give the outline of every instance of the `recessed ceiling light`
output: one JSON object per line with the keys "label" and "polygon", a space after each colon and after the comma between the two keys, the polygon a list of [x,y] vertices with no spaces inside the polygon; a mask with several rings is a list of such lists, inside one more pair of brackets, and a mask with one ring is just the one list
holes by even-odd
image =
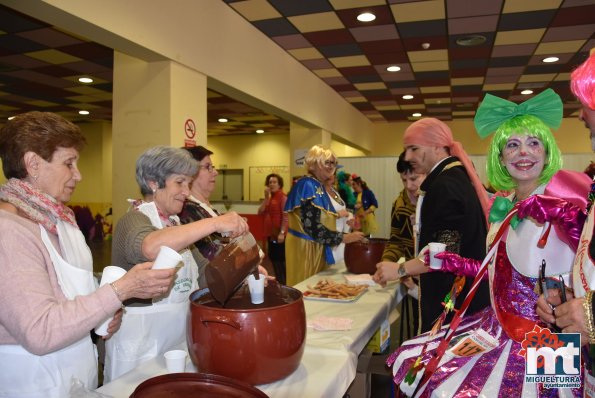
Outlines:
{"label": "recessed ceiling light", "polygon": [[418,113],[413,113],[412,116],[415,117],[421,117],[422,115],[421,113],[417,112]]}
{"label": "recessed ceiling light", "polygon": [[14,116],[10,116],[12,117],[8,117],[8,120],[12,120],[16,117]]}
{"label": "recessed ceiling light", "polygon": [[89,115],[90,113],[89,111],[85,110],[80,110],[77,112],[81,115]]}
{"label": "recessed ceiling light", "polygon": [[521,90],[521,94],[526,95],[532,94],[534,92],[531,90],[527,89],[522,91]]}
{"label": "recessed ceiling light", "polygon": [[547,63],[551,63],[559,61],[559,58],[554,56],[550,57],[547,57],[542,60],[542,62]]}
{"label": "recessed ceiling light", "polygon": [[376,19],[376,16],[373,14],[369,12],[366,12],[362,13],[357,16],[357,20],[363,22],[370,22]]}
{"label": "recessed ceiling light", "polygon": [[223,123],[229,122],[228,121],[228,119],[224,118],[220,118],[219,117],[218,122]]}
{"label": "recessed ceiling light", "polygon": [[413,95],[403,95],[402,98],[406,100],[412,99],[414,98]]}
{"label": "recessed ceiling light", "polygon": [[386,70],[390,72],[397,72],[401,70],[401,68],[399,66],[393,65],[386,68]]}
{"label": "recessed ceiling light", "polygon": [[92,83],[93,81],[93,79],[88,77],[80,77],[78,80],[79,82],[89,84],[87,83]]}
{"label": "recessed ceiling light", "polygon": [[257,135],[258,134],[261,134],[265,132],[263,131],[265,130],[260,129],[256,130]]}

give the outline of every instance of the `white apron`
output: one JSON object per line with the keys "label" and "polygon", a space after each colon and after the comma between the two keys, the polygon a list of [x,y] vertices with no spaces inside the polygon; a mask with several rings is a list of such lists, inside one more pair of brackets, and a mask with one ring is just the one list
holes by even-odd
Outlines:
{"label": "white apron", "polygon": [[[348,220],[353,218],[351,212],[349,217],[338,217],[336,220],[336,231],[341,232],[348,233],[351,229],[347,222]],[[336,263],[343,262],[344,258],[345,243],[341,242],[339,245],[332,247],[333,257]],[[338,213],[342,210],[346,210],[346,206],[342,203],[340,203],[333,198],[332,195],[328,195],[336,212]]]}
{"label": "white apron", "polygon": [[[115,379],[135,368],[141,363],[156,357],[186,341],[186,325],[189,308],[188,298],[191,293],[198,288],[198,267],[190,251],[186,248],[181,254],[183,258],[184,266],[177,271],[176,280],[168,295],[159,299],[154,299],[152,305],[141,307],[126,307],[120,329],[110,339],[106,340],[106,354],[104,372],[104,379],[106,383]],[[141,205],[138,209],[150,218],[152,225],[159,229],[163,228],[153,202]]]}
{"label": "white apron", "polygon": [[[97,353],[89,334],[82,339],[60,350],[41,356],[32,354],[19,345],[0,345],[0,397],[21,398],[61,398],[68,397],[71,384],[73,378],[79,379],[87,389],[94,390],[97,386]],[[76,267],[66,262],[53,246],[45,229],[40,226],[42,240],[49,253],[63,293],[67,298],[72,299],[77,295],[84,295],[92,293],[96,288],[91,271]]]}

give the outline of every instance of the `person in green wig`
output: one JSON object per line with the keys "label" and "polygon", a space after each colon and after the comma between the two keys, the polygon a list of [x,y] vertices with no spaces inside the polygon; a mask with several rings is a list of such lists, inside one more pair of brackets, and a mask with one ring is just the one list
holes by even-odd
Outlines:
{"label": "person in green wig", "polygon": [[[475,314],[465,317],[466,303],[456,310],[456,314],[449,325],[442,325],[439,320],[431,331],[405,343],[389,357],[387,363],[394,368],[395,382],[406,395],[431,393],[453,397],[484,396],[504,396],[509,397],[582,396],[582,379],[579,374],[563,393],[525,379],[526,369],[530,369],[531,361],[526,358],[527,336],[538,341],[550,339],[551,334],[548,325],[541,321],[534,308],[542,288],[568,286],[570,273],[585,215],[586,198],[589,182],[584,173],[562,171],[561,153],[549,128],[559,128],[562,116],[562,102],[557,94],[548,89],[529,100],[518,105],[509,101],[487,94],[477,112],[474,122],[480,137],[486,137],[495,130],[487,155],[487,174],[493,187],[510,192],[506,197],[496,196],[490,208],[487,244],[488,254],[483,263],[448,252],[435,255],[443,261],[440,269],[429,269],[426,265],[420,270],[406,269],[408,275],[424,272],[449,272],[476,279],[465,302],[469,301],[481,279],[489,279],[491,306]],[[452,309],[452,296],[447,296],[444,301],[445,313]],[[579,370],[582,366],[578,355],[572,365]],[[427,265],[429,255],[422,254],[420,258]],[[450,294],[457,295],[456,281]]]}
{"label": "person in green wig", "polygon": [[337,181],[338,192],[342,199],[345,203],[347,209],[353,212],[355,207],[356,199],[354,194],[350,183],[351,175],[343,170],[339,170],[336,175]]}

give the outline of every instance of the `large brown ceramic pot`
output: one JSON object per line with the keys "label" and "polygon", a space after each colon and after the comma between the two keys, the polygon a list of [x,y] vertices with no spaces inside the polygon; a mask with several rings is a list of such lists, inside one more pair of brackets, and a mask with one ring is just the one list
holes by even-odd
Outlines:
{"label": "large brown ceramic pot", "polygon": [[357,274],[374,274],[376,271],[376,264],[381,261],[382,255],[388,241],[387,239],[377,238],[371,238],[366,242],[355,242],[346,244],[344,254],[344,259],[347,270],[352,273]]}
{"label": "large brown ceramic pot", "polygon": [[187,341],[191,359],[199,372],[217,374],[246,382],[253,385],[269,383],[284,378],[296,370],[300,363],[305,346],[306,328],[305,311],[302,294],[299,290],[270,281],[265,288],[265,300],[263,304],[253,305],[247,287],[241,287],[227,302],[224,309],[211,295],[208,289],[196,291],[190,295],[190,310],[187,334]]}

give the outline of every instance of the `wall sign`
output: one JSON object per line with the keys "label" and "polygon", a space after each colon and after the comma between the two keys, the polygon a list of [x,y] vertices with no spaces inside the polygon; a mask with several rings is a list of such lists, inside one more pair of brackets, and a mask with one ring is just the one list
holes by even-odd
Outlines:
{"label": "wall sign", "polygon": [[303,166],[305,162],[305,156],[307,153],[309,149],[297,149],[295,150],[294,151],[294,165],[297,167]]}
{"label": "wall sign", "polygon": [[196,134],[196,126],[193,120],[188,118],[185,122],[184,130],[185,134],[188,139],[194,139],[194,138]]}

